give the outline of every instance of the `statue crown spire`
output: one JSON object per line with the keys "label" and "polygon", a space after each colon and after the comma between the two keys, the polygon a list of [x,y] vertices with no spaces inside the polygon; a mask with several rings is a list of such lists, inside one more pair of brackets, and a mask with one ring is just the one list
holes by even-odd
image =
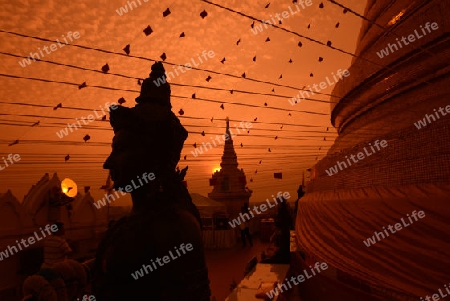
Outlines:
{"label": "statue crown spire", "polygon": [[164,67],[162,62],[155,62],[151,67],[151,72],[148,78],[144,79],[143,83],[142,83],[140,95],[136,99],[136,103],[157,103],[170,109],[172,108],[170,101],[171,92],[169,83],[167,82],[167,78]]}

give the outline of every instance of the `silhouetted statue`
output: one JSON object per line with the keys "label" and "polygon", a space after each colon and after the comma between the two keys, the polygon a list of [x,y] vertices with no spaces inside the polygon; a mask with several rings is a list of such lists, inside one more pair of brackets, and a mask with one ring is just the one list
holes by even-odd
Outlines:
{"label": "silhouetted statue", "polygon": [[[116,301],[132,300],[173,301],[210,301],[210,294],[208,274],[205,261],[200,222],[200,216],[186,188],[182,183],[187,169],[176,171],[182,148],[188,133],[171,110],[169,84],[158,82],[158,78],[165,78],[165,71],[161,62],[153,64],[151,75],[143,83],[140,96],[136,100],[137,104],[134,108],[118,107],[110,112],[110,122],[114,130],[114,135],[111,154],[104,163],[104,168],[109,170],[116,190],[123,189],[133,181],[137,188],[133,187],[131,193],[133,208],[129,215],[117,221],[106,234],[97,251],[94,270],[93,293],[97,300]],[[142,275],[138,277],[137,271],[141,271]],[[186,252],[181,252],[183,245]],[[189,243],[191,248],[186,248]]]}

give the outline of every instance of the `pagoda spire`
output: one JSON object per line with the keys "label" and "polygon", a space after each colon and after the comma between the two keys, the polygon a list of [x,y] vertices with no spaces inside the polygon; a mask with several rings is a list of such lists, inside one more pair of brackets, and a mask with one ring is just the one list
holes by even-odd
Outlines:
{"label": "pagoda spire", "polygon": [[231,218],[234,218],[239,215],[243,206],[249,203],[249,199],[252,194],[251,190],[247,188],[246,183],[247,185],[246,177],[243,169],[238,169],[237,155],[234,148],[232,137],[235,136],[230,128],[228,116],[226,120],[225,143],[220,165],[221,169],[213,174],[210,180],[210,186],[213,186],[212,191],[207,195],[212,199],[226,205],[227,211]]}
{"label": "pagoda spire", "polygon": [[234,169],[238,167],[237,156],[234,147],[232,137],[233,136],[230,131],[229,124],[229,119],[227,116],[226,121],[226,132],[225,134],[226,136],[224,150],[220,164],[221,168],[229,170],[230,169]]}

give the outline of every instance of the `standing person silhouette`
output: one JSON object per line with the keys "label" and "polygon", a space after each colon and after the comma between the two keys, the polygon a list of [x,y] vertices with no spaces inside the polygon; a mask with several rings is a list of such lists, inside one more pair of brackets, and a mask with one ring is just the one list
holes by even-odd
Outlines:
{"label": "standing person silhouette", "polygon": [[299,185],[299,187],[297,191],[298,197],[296,201],[295,202],[294,220],[294,224],[293,222],[294,228],[297,218],[298,204],[300,200],[305,194],[304,189],[303,191],[304,186],[303,185]]}
{"label": "standing person silhouette", "polygon": [[[248,239],[250,246],[253,246],[252,240],[249,227],[249,220],[247,219],[248,220],[243,220],[243,221],[240,225],[242,244],[243,242],[243,247],[246,247],[246,240]],[[244,206],[241,209],[242,214],[248,214],[248,207]]]}

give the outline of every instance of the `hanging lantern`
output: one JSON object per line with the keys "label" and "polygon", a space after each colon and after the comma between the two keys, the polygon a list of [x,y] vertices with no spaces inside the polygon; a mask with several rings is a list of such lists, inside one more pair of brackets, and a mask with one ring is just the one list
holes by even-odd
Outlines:
{"label": "hanging lantern", "polygon": [[72,198],[76,196],[78,192],[77,189],[77,184],[72,180],[68,178],[65,178],[61,183],[61,191],[67,196]]}

